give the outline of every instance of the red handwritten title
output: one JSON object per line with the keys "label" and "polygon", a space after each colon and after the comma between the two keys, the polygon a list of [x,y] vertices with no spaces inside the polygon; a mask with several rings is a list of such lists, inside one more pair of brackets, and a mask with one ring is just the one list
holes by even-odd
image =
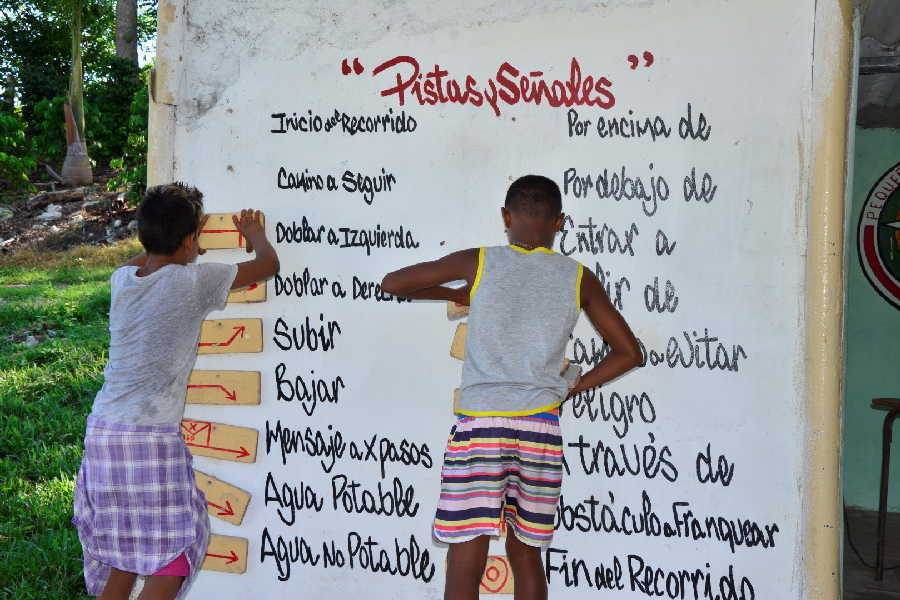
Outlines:
{"label": "red handwritten title", "polygon": [[395,84],[380,91],[382,97],[395,96],[401,107],[409,100],[424,106],[451,103],[478,107],[488,105],[498,117],[503,107],[521,103],[538,105],[545,103],[552,107],[595,106],[608,110],[615,105],[615,97],[611,89],[613,83],[605,76],[583,75],[581,66],[575,57],[571,60],[568,80],[545,79],[542,71],[524,72],[508,62],[503,62],[494,76],[488,79],[486,85],[480,85],[477,79],[471,75],[466,75],[461,80],[451,76],[448,70],[441,68],[437,63],[428,73],[422,73],[419,62],[411,56],[398,56],[380,64],[372,70],[373,77],[385,72],[393,74]]}

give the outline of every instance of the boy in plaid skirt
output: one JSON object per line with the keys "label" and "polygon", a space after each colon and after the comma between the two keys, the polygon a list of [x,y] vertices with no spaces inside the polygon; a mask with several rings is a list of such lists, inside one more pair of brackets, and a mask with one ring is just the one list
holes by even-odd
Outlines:
{"label": "boy in plaid skirt", "polygon": [[178,183],[149,188],[137,212],[139,239],[146,250],[111,275],[110,345],[103,386],[96,396],[87,423],[83,458],[76,483],[73,520],[84,550],[84,574],[88,592],[105,600],[127,600],[138,575],[147,576],[140,598],[167,600],[185,596],[205,556],[209,530],[206,501],[196,485],[190,455],[179,432],[187,381],[194,363],[202,320],[212,311],[224,308],[229,291],[274,276],[280,263],[266,236],[259,211],[245,210],[233,221],[256,258],[239,264],[194,263],[199,253],[198,236],[203,224],[202,195],[197,189]]}

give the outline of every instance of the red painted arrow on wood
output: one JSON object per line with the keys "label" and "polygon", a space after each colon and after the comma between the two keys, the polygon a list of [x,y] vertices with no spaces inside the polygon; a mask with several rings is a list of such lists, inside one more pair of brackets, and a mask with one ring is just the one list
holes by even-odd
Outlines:
{"label": "red painted arrow on wood", "polygon": [[250,292],[254,290],[259,287],[259,283],[255,283],[251,284],[246,287],[233,290],[233,293],[243,293]]}
{"label": "red painted arrow on wood", "polygon": [[209,233],[213,234],[228,233],[238,233],[238,243],[239,247],[243,247],[243,237],[241,232],[237,230],[219,229],[205,229],[200,231],[203,233]]}
{"label": "red painted arrow on wood", "polygon": [[203,448],[236,454],[236,458],[242,458],[250,455],[249,451],[245,447],[241,446],[239,450],[232,449],[226,448],[209,446],[209,445],[189,443],[190,442],[185,442],[187,446],[191,446],[196,447]]}
{"label": "red painted arrow on wood", "polygon": [[217,516],[234,516],[234,512],[230,501],[226,500],[225,502],[226,506],[223,507],[207,500],[207,504],[221,511],[217,513]]}
{"label": "red painted arrow on wood", "polygon": [[243,338],[246,327],[242,325],[233,328],[234,332],[228,340],[224,342],[200,342],[199,345],[201,347],[206,347],[210,346],[223,347],[229,346],[239,337]]}
{"label": "red painted arrow on wood", "polygon": [[236,391],[228,389],[221,385],[215,384],[202,385],[198,384],[190,384],[186,387],[189,389],[195,388],[216,388],[220,389],[224,392],[227,399],[232,401],[236,401],[237,399]]}
{"label": "red painted arrow on wood", "polygon": [[240,558],[234,550],[230,550],[230,555],[221,555],[209,553],[206,554],[207,557],[219,558],[223,559],[227,559],[225,564],[230,564],[238,561]]}

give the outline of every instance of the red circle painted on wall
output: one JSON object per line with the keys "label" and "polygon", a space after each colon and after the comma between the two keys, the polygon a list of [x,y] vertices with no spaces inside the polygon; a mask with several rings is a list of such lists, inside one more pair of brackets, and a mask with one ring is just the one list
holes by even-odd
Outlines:
{"label": "red circle painted on wall", "polygon": [[878,293],[896,308],[900,308],[900,161],[883,174],[871,189],[863,205],[858,226],[858,247],[860,264],[868,280]]}
{"label": "red circle painted on wall", "polygon": [[501,556],[489,556],[487,562],[485,570],[480,585],[481,589],[490,594],[502,593],[510,576],[510,568],[506,559]]}

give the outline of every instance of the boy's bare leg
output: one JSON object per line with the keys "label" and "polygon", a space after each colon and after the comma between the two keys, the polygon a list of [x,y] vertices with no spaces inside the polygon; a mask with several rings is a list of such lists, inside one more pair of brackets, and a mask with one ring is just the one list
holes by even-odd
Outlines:
{"label": "boy's bare leg", "polygon": [[490,537],[482,535],[472,540],[460,543],[450,544],[447,556],[447,567],[444,600],[477,600],[479,596],[479,587],[486,564]]}
{"label": "boy's bare leg", "polygon": [[127,600],[134,585],[137,574],[119,570],[111,567],[111,571],[99,600]]}
{"label": "boy's bare leg", "polygon": [[506,551],[513,572],[514,582],[514,600],[546,600],[548,594],[540,548],[527,545],[518,539],[513,532],[512,528],[507,528]]}
{"label": "boy's bare leg", "polygon": [[182,584],[184,577],[176,575],[154,575],[146,578],[146,582],[142,591],[139,596],[139,600],[174,600]]}

